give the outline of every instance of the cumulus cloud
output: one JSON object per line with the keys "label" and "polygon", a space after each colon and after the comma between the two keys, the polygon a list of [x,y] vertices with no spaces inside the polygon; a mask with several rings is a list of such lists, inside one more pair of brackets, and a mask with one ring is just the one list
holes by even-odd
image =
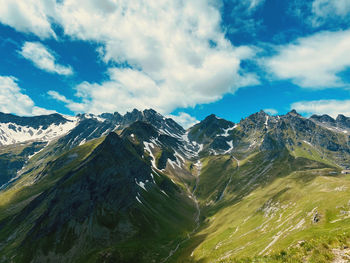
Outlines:
{"label": "cumulus cloud", "polygon": [[[117,111],[124,112],[135,107],[142,109],[152,107],[166,114],[178,107],[192,107],[201,103],[209,103],[217,100],[227,93],[232,93],[242,86],[257,85],[259,81],[256,75],[245,72],[240,65],[243,60],[253,59],[256,52],[254,48],[246,46],[235,47],[226,38],[221,26],[221,16],[218,5],[209,0],[171,0],[159,1],[121,0],[117,2],[110,0],[73,0],[57,1],[31,0],[27,2],[34,5],[24,11],[27,4],[22,5],[20,0],[13,0],[14,4],[2,3],[7,7],[2,7],[7,13],[11,6],[16,6],[18,20],[24,21],[36,16],[39,21],[33,26],[24,27],[25,23],[20,24],[2,19],[1,23],[6,23],[20,31],[29,31],[43,38],[52,35],[51,20],[63,28],[64,33],[74,39],[93,42],[99,44],[99,52],[104,62],[111,67],[108,72],[109,79],[99,83],[90,83],[84,82],[76,86],[76,97],[66,101],[67,107],[75,111],[84,111],[97,113],[105,111]],[[21,53],[25,58],[29,59],[38,67],[47,71],[65,75],[73,74],[71,68],[57,64],[54,55],[41,44],[28,42],[23,47]],[[262,0],[247,0],[247,8],[253,10],[262,4]],[[129,68],[114,68],[115,63],[130,66]]]}
{"label": "cumulus cloud", "polygon": [[264,64],[270,72],[279,79],[289,79],[296,84],[302,87],[309,88],[320,88],[341,87],[347,84],[337,75],[348,68],[350,65],[350,30],[345,31],[331,32],[322,32],[310,36],[297,39],[294,43],[289,44],[277,47],[277,55],[271,57],[264,60]]}
{"label": "cumulus cloud", "polygon": [[[136,0],[129,1],[125,0],[119,1],[118,5],[113,1],[101,1],[91,0],[85,1],[67,0],[56,5],[57,15],[56,20],[63,28],[65,33],[76,39],[96,42],[100,44],[99,52],[106,63],[112,63],[129,64],[130,68],[119,68],[111,67],[108,71],[109,79],[99,83],[93,83],[83,82],[76,87],[76,98],[66,103],[68,108],[74,111],[98,112],[115,111],[124,112],[133,108],[154,108],[165,114],[169,113],[178,107],[192,107],[201,103],[209,103],[220,99],[224,94],[235,92],[239,87],[258,84],[257,76],[245,72],[241,67],[241,60],[252,59],[255,55],[255,49],[247,46],[235,47],[226,39],[220,25],[221,19],[219,10],[207,1],[198,0],[186,1],[158,1],[152,0],[144,2]],[[258,4],[253,1],[252,7]]]}
{"label": "cumulus cloud", "polygon": [[342,28],[339,25],[350,22],[349,12],[350,14],[350,1],[346,0],[315,0],[311,1],[299,0],[294,0],[289,2],[289,15],[296,16],[307,25],[312,27],[317,28],[322,26],[328,28]]}
{"label": "cumulus cloud", "polygon": [[35,106],[31,98],[23,93],[17,83],[15,78],[10,76],[0,76],[0,112],[9,113],[13,113],[19,115],[38,115],[54,113],[55,111],[46,110],[46,109]]}
{"label": "cumulus cloud", "polygon": [[350,100],[315,100],[313,101],[304,101],[296,102],[291,105],[291,109],[294,109],[301,113],[304,113],[308,115],[315,114],[321,115],[322,114],[327,114],[335,118],[338,114],[342,114],[348,116],[350,116]]}
{"label": "cumulus cloud", "polygon": [[259,8],[263,6],[266,0],[223,0],[223,4],[221,8],[222,12],[225,16],[229,16],[229,23],[225,23],[223,26],[225,27],[225,31],[232,36],[233,34],[233,39],[235,39],[236,34],[238,39],[245,35],[254,37],[259,30],[263,28],[263,20],[258,18],[254,15]]}
{"label": "cumulus cloud", "polygon": [[166,117],[171,118],[181,125],[183,127],[186,129],[190,127],[199,122],[196,118],[192,116],[187,113],[183,112],[179,112],[178,115],[169,115]]}
{"label": "cumulus cloud", "polygon": [[66,103],[71,103],[72,101],[68,99],[63,95],[59,94],[57,91],[49,90],[47,93],[50,97],[58,101],[60,101]]}
{"label": "cumulus cloud", "polygon": [[35,105],[32,109],[31,114],[26,114],[31,116],[46,115],[56,113],[58,112],[54,110],[50,110],[36,106]]}
{"label": "cumulus cloud", "polygon": [[316,26],[322,25],[324,23],[329,19],[337,19],[341,18],[346,19],[348,15],[350,12],[350,1],[346,0],[314,0],[312,4],[312,15],[313,13],[311,20],[313,25]]}
{"label": "cumulus cloud", "polygon": [[254,10],[261,6],[265,3],[265,0],[243,0],[245,1],[241,1],[241,3],[245,3],[249,6],[249,10]]}
{"label": "cumulus cloud", "polygon": [[50,18],[55,15],[55,0],[24,0],[26,1],[18,0],[0,0],[0,22],[14,28],[18,31],[26,33],[33,33],[42,38],[55,37],[55,34],[51,27]]}
{"label": "cumulus cloud", "polygon": [[19,53],[25,58],[29,60],[37,67],[48,72],[63,75],[69,75],[73,74],[72,68],[69,66],[64,66],[56,63],[56,59],[52,52],[48,49],[42,44],[38,42],[25,42],[20,52]]}
{"label": "cumulus cloud", "polygon": [[[63,103],[66,104],[67,108],[74,112],[87,112],[86,109],[87,111],[86,105],[83,104],[85,103],[77,103],[67,98],[63,95],[53,90],[49,90],[47,93],[47,95],[53,99]],[[113,112],[111,111],[104,111],[107,112]]]}
{"label": "cumulus cloud", "polygon": [[275,115],[279,112],[277,110],[272,108],[267,108],[269,109],[264,109],[264,113],[265,112],[271,115]]}

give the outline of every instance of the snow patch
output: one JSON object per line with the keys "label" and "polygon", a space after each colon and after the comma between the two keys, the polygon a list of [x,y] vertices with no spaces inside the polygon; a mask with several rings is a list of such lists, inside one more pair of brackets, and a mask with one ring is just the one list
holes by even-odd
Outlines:
{"label": "snow patch", "polygon": [[141,204],[143,204],[140,199],[136,196],[136,200]]}
{"label": "snow patch", "polygon": [[313,146],[311,143],[305,140],[303,140],[303,142],[311,146]]}
{"label": "snow patch", "polygon": [[76,117],[70,117],[68,122],[59,124],[52,124],[45,129],[41,126],[36,129],[32,127],[27,126],[23,126],[13,123],[0,123],[0,145],[7,145],[24,142],[32,140],[46,141],[50,141],[56,138],[66,134],[71,130],[77,126],[78,120]]}
{"label": "snow patch", "polygon": [[83,118],[84,117],[87,119],[94,119],[100,122],[104,122],[106,119],[96,115],[92,114],[83,114]]}
{"label": "snow patch", "polygon": [[146,191],[148,190],[145,188],[145,183],[141,181],[139,182],[138,183],[135,177],[135,183],[140,187]]}
{"label": "snow patch", "polygon": [[43,150],[44,150],[47,145],[47,143],[43,148],[29,156],[28,157],[28,161],[30,159],[39,153]]}
{"label": "snow patch", "polygon": [[167,160],[170,165],[171,165],[174,170],[175,168],[176,163],[173,161],[169,159]]}
{"label": "snow patch", "polygon": [[162,193],[168,197],[169,197],[165,191],[164,190],[160,190]]}
{"label": "snow patch", "polygon": [[187,143],[190,143],[190,141],[188,137],[188,135],[189,131],[185,131],[187,132],[181,136],[182,140]]}
{"label": "snow patch", "polygon": [[265,126],[268,130],[268,123],[269,117],[267,114],[265,122]]}
{"label": "snow patch", "polygon": [[219,136],[228,137],[229,135],[229,131],[230,131],[234,130],[237,126],[237,124],[233,126],[226,129],[223,129],[223,133],[221,134],[216,135]]}
{"label": "snow patch", "polygon": [[198,154],[203,150],[204,146],[203,144],[198,144],[199,146],[197,153]]}
{"label": "snow patch", "polygon": [[152,173],[150,173],[150,175],[154,184],[155,184],[155,182],[154,177]]}
{"label": "snow patch", "polygon": [[151,152],[151,148],[154,149],[155,147],[153,143],[151,142],[143,142],[145,150],[148,151],[148,152],[150,155],[152,159],[151,162],[153,167],[156,168],[155,158],[152,151]]}

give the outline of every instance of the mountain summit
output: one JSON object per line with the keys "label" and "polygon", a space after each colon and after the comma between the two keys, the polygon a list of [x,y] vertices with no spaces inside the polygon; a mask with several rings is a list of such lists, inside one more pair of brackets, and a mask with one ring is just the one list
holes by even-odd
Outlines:
{"label": "mountain summit", "polygon": [[166,118],[152,109],[141,111],[135,109],[123,115],[118,113],[80,114],[74,117],[56,114],[34,117],[21,117],[9,114],[0,114],[0,262],[236,262],[288,262],[328,262],[344,251],[350,239],[348,215],[350,195],[347,190],[350,186],[348,172],[350,160],[349,119],[341,114],[335,120],[327,115],[304,118],[294,110],[284,115],[272,116],[261,110],[236,123],[211,115],[186,130],[170,118]]}

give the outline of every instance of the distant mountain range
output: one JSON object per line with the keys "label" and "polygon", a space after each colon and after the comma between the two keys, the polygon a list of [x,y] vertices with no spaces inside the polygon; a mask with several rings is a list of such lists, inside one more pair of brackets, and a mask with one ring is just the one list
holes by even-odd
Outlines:
{"label": "distant mountain range", "polygon": [[350,234],[350,176],[346,173],[350,166],[350,118],[340,115],[335,119],[327,115],[304,118],[293,110],[285,115],[273,116],[261,111],[235,123],[212,115],[186,130],[170,118],[166,118],[152,109],[141,111],[136,109],[123,115],[118,113],[80,114],[74,117],[57,114],[32,117],[21,117],[0,112],[0,262],[329,262],[347,257]]}

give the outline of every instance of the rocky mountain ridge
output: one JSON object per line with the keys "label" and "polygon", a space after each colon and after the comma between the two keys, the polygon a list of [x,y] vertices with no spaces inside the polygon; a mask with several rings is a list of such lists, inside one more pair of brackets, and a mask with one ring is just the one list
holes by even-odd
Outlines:
{"label": "rocky mountain ridge", "polygon": [[[262,111],[255,113],[242,120],[237,124],[220,118],[212,114],[186,131],[172,119],[164,117],[152,109],[141,111],[135,109],[131,112],[127,112],[124,116],[117,113],[104,113],[99,115],[87,114],[79,114],[73,118],[56,114],[33,117],[20,117],[9,114],[0,114],[0,138],[3,145],[15,145],[19,143],[30,148],[33,142],[40,142],[43,147],[48,145],[52,140],[58,141],[58,147],[53,154],[64,151],[85,143],[90,140],[104,136],[113,131],[121,132],[128,127],[136,122],[143,122],[151,124],[161,136],[161,140],[173,141],[169,149],[161,154],[163,165],[168,161],[178,163],[179,157],[175,157],[173,149],[175,146],[178,155],[189,159],[194,158],[201,152],[205,154],[215,154],[233,153],[240,155],[248,155],[258,148],[265,149],[270,149],[278,145],[285,146],[292,151],[304,144],[308,144],[307,148],[314,148],[323,156],[335,159],[336,164],[347,169],[350,158],[350,148],[347,142],[347,134],[350,130],[350,118],[340,115],[335,119],[327,115],[318,116],[313,114],[310,118],[304,118],[293,110],[285,115],[271,116]],[[24,155],[24,151],[18,155],[24,156],[23,160],[16,165],[18,172],[25,163],[36,151]],[[2,165],[12,166],[6,160]],[[12,169],[12,176],[7,176],[7,178],[16,176]],[[341,154],[332,154],[335,152],[341,152]],[[37,152],[43,148],[38,148]],[[343,143],[339,144],[340,139]]]}
{"label": "rocky mountain ridge", "polygon": [[[268,255],[278,248],[276,241],[292,235],[322,226],[329,227],[329,221],[342,223],[346,218],[340,207],[346,194],[347,179],[340,176],[342,170],[346,168],[350,160],[350,146],[347,131],[350,118],[341,116],[336,119],[323,115],[304,118],[294,110],[284,115],[272,116],[262,111],[253,114],[236,124],[212,115],[186,130],[174,121],[159,114],[155,110],[133,111],[124,115],[106,113],[99,115],[83,114],[72,117],[57,115],[42,116],[31,126],[27,118],[11,117],[0,124],[16,126],[15,132],[31,129],[50,131],[51,127],[70,127],[48,137],[36,138],[0,146],[0,165],[4,168],[0,177],[0,262],[58,262],[198,262],[224,261],[259,251],[257,255]],[[324,190],[326,180],[331,180],[335,190]],[[319,197],[312,204],[307,202],[309,193]],[[317,215],[318,221],[309,224],[306,220]],[[323,200],[334,200],[337,205],[328,204]],[[327,214],[325,209],[330,209],[331,215]],[[245,247],[236,247],[241,242]]]}

